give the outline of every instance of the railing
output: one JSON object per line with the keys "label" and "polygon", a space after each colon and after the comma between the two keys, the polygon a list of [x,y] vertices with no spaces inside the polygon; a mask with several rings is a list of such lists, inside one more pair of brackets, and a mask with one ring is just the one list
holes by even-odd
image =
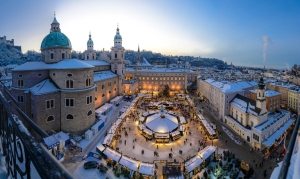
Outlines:
{"label": "railing", "polygon": [[[37,139],[31,135],[23,123],[20,119],[25,117],[33,123],[26,121],[26,122],[35,133],[38,137],[42,138],[48,135],[33,122],[19,108],[14,109],[9,103],[4,96],[2,92],[0,92],[0,140],[2,147],[3,151],[2,152],[5,159],[7,170],[7,174],[12,178],[25,178],[29,179],[33,178],[52,179],[72,179],[73,177],[54,157],[51,153],[49,153],[45,147],[37,141]],[[4,89],[4,86],[0,84],[0,88]]]}
{"label": "railing", "polygon": [[291,159],[293,152],[295,144],[297,145],[298,145],[298,143],[296,144],[296,140],[298,133],[300,122],[300,117],[299,115],[293,131],[289,144],[287,150],[287,152],[284,158],[282,166],[280,171],[279,178],[280,179],[286,179],[289,169],[291,163]]}

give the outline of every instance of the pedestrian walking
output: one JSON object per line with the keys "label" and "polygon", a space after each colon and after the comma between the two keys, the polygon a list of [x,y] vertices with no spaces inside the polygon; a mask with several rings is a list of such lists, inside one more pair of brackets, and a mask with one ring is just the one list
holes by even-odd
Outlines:
{"label": "pedestrian walking", "polygon": [[158,150],[158,146],[157,144],[157,148]]}
{"label": "pedestrian walking", "polygon": [[126,139],[124,142],[125,146],[126,144]]}

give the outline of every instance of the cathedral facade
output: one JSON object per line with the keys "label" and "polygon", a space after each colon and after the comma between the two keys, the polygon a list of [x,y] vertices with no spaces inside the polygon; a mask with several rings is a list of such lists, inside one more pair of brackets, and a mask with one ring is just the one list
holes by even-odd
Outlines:
{"label": "cathedral facade", "polygon": [[129,93],[134,94],[143,89],[155,89],[156,86],[167,84],[171,85],[171,89],[182,90],[186,89],[186,72],[180,71],[163,69],[157,70],[153,69],[143,70],[142,68],[138,70],[126,69],[125,65],[124,54],[125,50],[122,44],[122,38],[118,27],[114,39],[114,45],[111,47],[110,58],[106,56],[106,60],[97,60],[93,41],[90,33],[85,54],[85,60],[72,59],[71,54],[72,46],[71,42],[67,36],[61,32],[60,25],[55,16],[49,33],[42,41],[41,46],[42,61],[38,62],[27,62],[17,67],[12,70],[12,83],[9,92],[16,101],[19,108],[33,121],[48,133],[62,131],[74,133],[83,132],[90,128],[96,121],[95,114],[95,110],[119,95],[123,95]]}

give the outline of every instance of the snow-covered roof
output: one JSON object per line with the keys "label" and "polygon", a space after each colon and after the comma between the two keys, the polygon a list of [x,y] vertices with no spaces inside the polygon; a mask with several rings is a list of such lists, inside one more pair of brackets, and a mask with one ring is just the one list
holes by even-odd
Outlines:
{"label": "snow-covered roof", "polygon": [[267,121],[256,126],[254,128],[258,131],[262,133],[263,130],[266,129],[272,125],[275,125],[276,122],[278,121],[278,122],[287,115],[290,115],[290,112],[282,109],[281,108],[280,113],[269,114],[268,116],[268,120]]}
{"label": "snow-covered roof", "polygon": [[277,139],[292,125],[294,121],[294,119],[289,119],[287,122],[282,125],[279,129],[266,139],[265,140],[264,142],[263,140],[263,144],[268,147],[272,146],[276,139]]}
{"label": "snow-covered roof", "polygon": [[141,70],[137,69],[137,70],[133,68],[126,68],[125,70],[129,72],[133,72],[136,71],[140,73],[185,73],[185,70],[183,69],[179,69],[163,68],[159,68],[143,69],[139,69]]}
{"label": "snow-covered roof", "polygon": [[86,60],[82,61],[90,65],[95,66],[104,66],[111,65],[109,63],[103,60]]}
{"label": "snow-covered roof", "polygon": [[75,59],[66,59],[56,63],[48,64],[44,62],[27,62],[13,69],[13,71],[22,71],[39,70],[58,69],[82,69],[87,68],[91,68],[95,67],[81,60]]}
{"label": "snow-covered roof", "polygon": [[48,79],[46,79],[41,82],[30,88],[29,90],[32,94],[36,95],[40,95],[52,93],[57,92],[59,91],[59,87],[58,89],[57,86]]}
{"label": "snow-covered roof", "polygon": [[136,64],[136,66],[148,66],[146,67],[153,66],[143,57],[141,60],[141,62]]}
{"label": "snow-covered roof", "polygon": [[94,82],[100,81],[112,78],[119,76],[118,75],[114,73],[109,70],[105,70],[105,71],[94,72]]}
{"label": "snow-covered roof", "polygon": [[199,152],[198,155],[200,155],[201,158],[206,160],[209,156],[215,152],[215,147],[211,146],[208,146],[206,147]]}
{"label": "snow-covered roof", "polygon": [[111,108],[113,105],[109,103],[106,103],[97,109],[95,111],[96,114],[101,114],[106,111],[111,109]]}
{"label": "snow-covered roof", "polygon": [[[282,93],[271,90],[266,90],[265,93],[266,98],[267,97],[271,97],[276,96],[281,94]],[[252,90],[248,90],[253,93],[257,93],[258,90],[256,89]]]}
{"label": "snow-covered roof", "polygon": [[234,106],[240,110],[244,112],[249,113],[256,116],[260,113],[261,109],[257,107],[256,106],[256,101],[246,97],[239,94],[238,94],[232,99],[233,100],[229,103]]}
{"label": "snow-covered roof", "polygon": [[140,163],[139,173],[146,175],[154,175],[154,164],[148,163]]}
{"label": "snow-covered roof", "polygon": [[119,162],[120,158],[121,158],[121,154],[116,151],[111,149],[112,148],[106,148],[103,152],[107,157],[112,159],[113,160],[117,162]]}
{"label": "snow-covered roof", "polygon": [[203,160],[199,157],[201,156],[197,155],[187,161],[185,163],[185,167],[189,173],[190,172],[193,170],[203,162]]}
{"label": "snow-covered roof", "polygon": [[233,92],[244,91],[244,89],[252,87],[257,86],[257,82],[251,81],[244,81],[228,82],[224,82],[216,81],[212,79],[206,79],[205,82],[206,82],[217,88],[218,88],[224,93],[231,93]]}
{"label": "snow-covered roof", "polygon": [[124,156],[123,155],[119,162],[120,164],[126,167],[131,170],[136,171],[137,171],[139,163],[139,162],[128,157]]}
{"label": "snow-covered roof", "polygon": [[178,127],[178,122],[177,118],[168,114],[164,114],[164,115],[163,119],[162,116],[159,114],[155,114],[147,118],[145,124],[148,128],[155,132],[164,133],[170,132],[174,130],[174,129]]}

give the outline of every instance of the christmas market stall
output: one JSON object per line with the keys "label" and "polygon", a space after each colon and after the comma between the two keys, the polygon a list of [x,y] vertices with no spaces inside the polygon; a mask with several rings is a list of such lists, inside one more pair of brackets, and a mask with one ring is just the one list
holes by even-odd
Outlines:
{"label": "christmas market stall", "polygon": [[211,146],[208,146],[206,147],[199,152],[198,154],[204,162],[206,166],[208,165],[211,160],[211,156],[214,155],[215,149],[216,151],[215,147]]}
{"label": "christmas market stall", "polygon": [[153,138],[153,132],[150,130],[146,128],[145,127],[142,131],[142,135],[149,140],[152,140]]}
{"label": "christmas market stall", "polygon": [[180,132],[179,131],[175,131],[171,133],[172,140],[174,141],[180,138]]}
{"label": "christmas market stall", "polygon": [[170,135],[168,134],[159,133],[155,133],[155,139],[156,143],[168,143],[170,139]]}
{"label": "christmas market stall", "polygon": [[119,161],[119,163],[122,167],[122,173],[125,173],[129,171],[130,175],[129,174],[130,178],[134,178],[135,171],[136,173],[138,170],[139,165],[139,161],[137,161],[133,159],[126,156],[122,156],[122,157]]}
{"label": "christmas market stall", "polygon": [[140,163],[139,172],[143,177],[145,179],[153,179],[155,174],[155,169],[154,169],[155,167],[153,163],[142,163],[144,162]]}
{"label": "christmas market stall", "polygon": [[197,155],[191,158],[187,161],[185,163],[185,178],[191,178],[195,175],[200,172],[202,168],[201,169],[201,165],[203,161],[199,155]]}

